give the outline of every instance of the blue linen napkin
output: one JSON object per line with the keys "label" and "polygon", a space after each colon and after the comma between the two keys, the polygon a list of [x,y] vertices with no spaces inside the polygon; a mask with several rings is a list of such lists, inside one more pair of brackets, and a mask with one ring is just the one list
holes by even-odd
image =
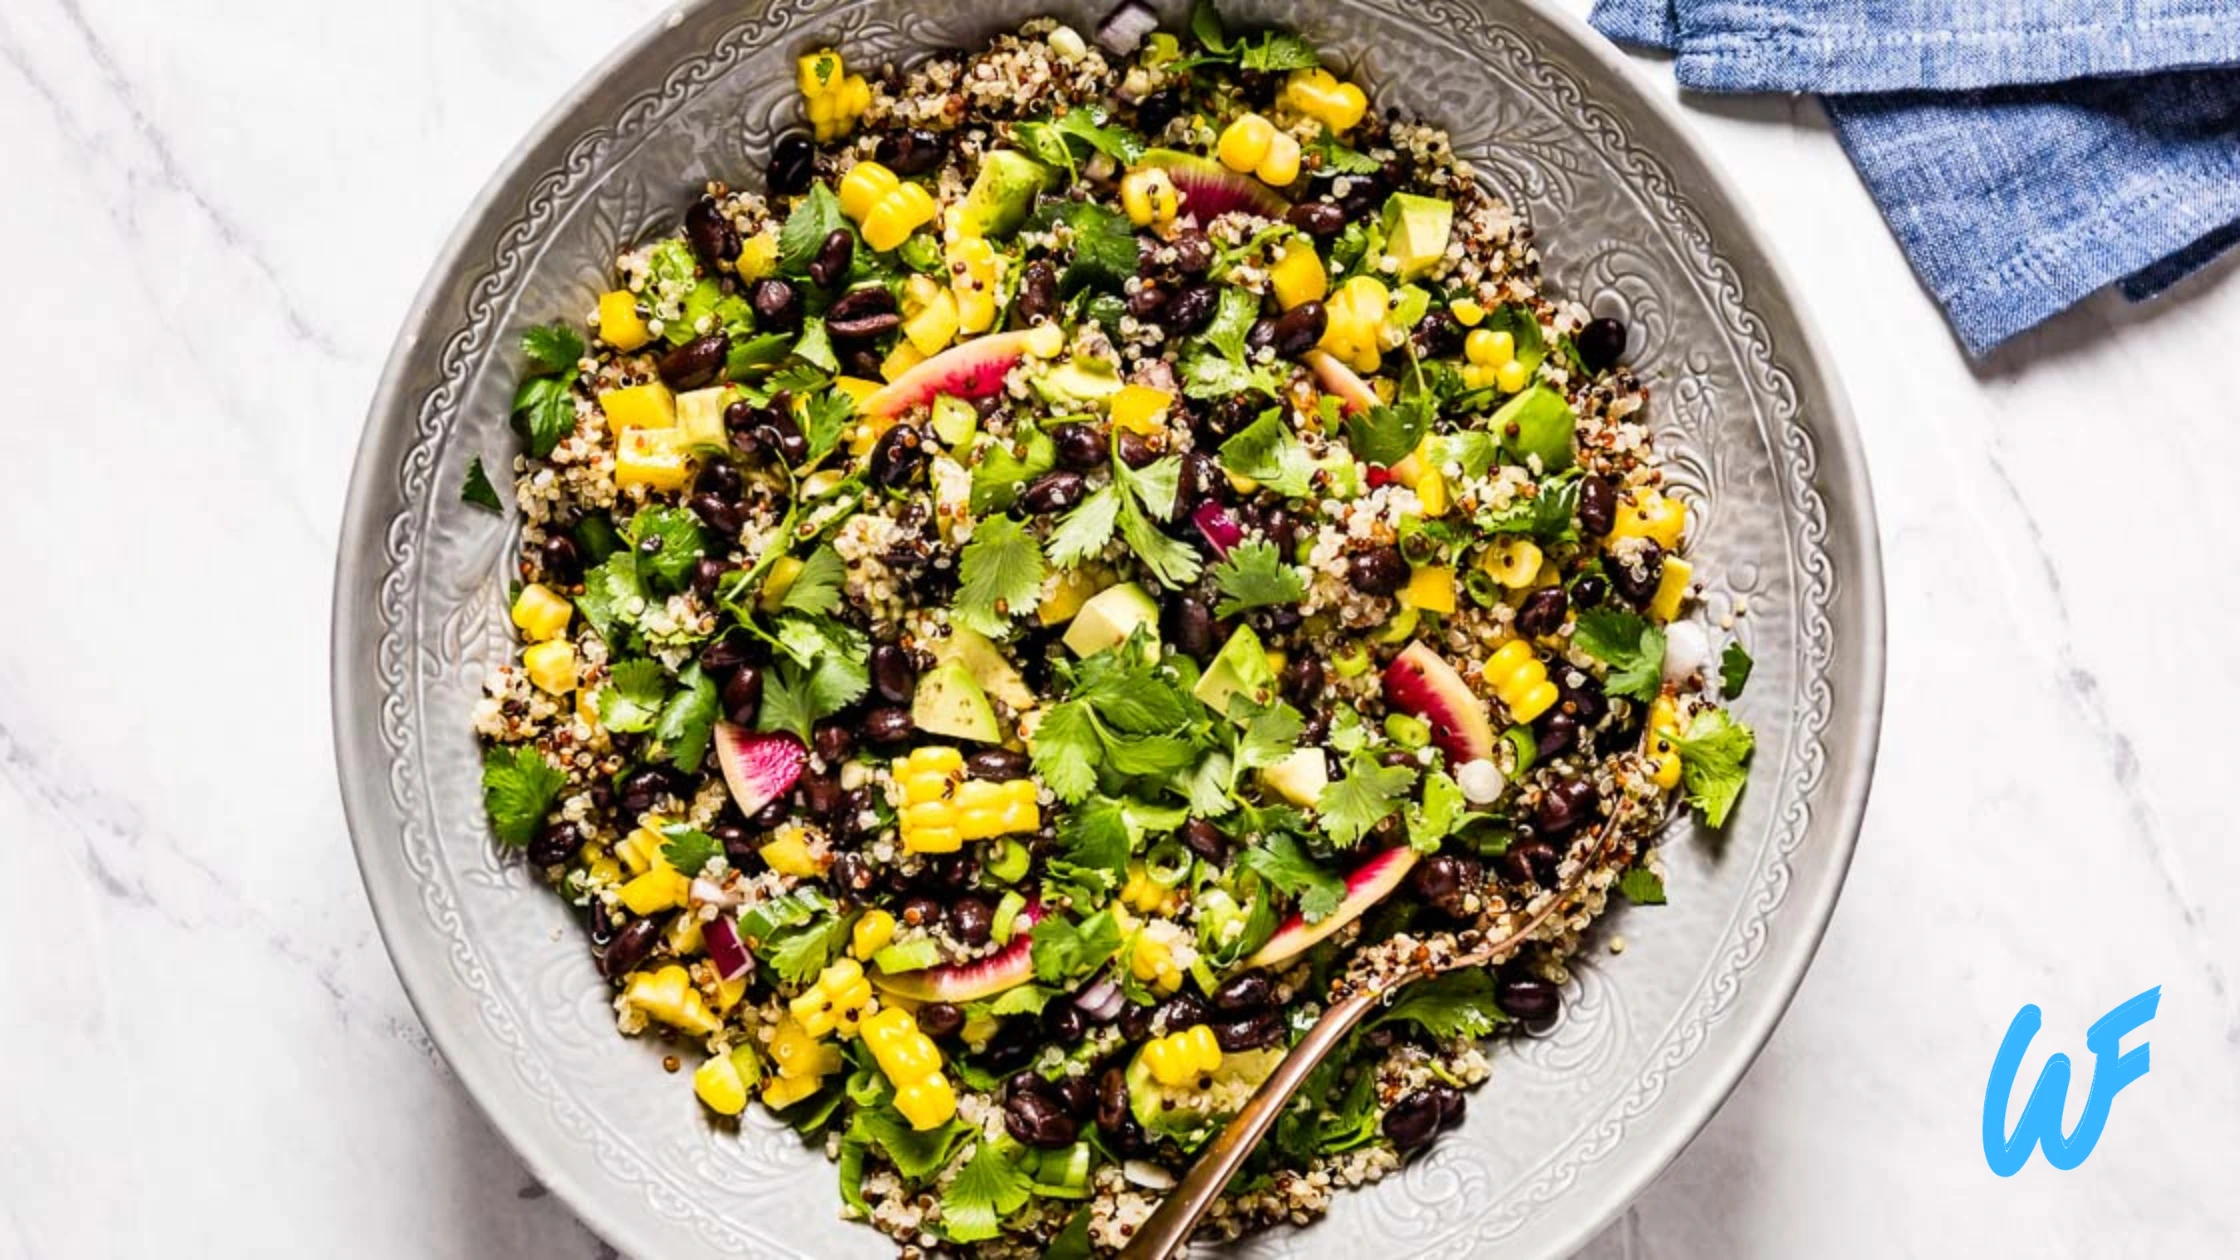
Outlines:
{"label": "blue linen napkin", "polygon": [[1803,91],[1822,93],[1837,134],[1918,273],[1970,353],[1978,355],[2112,283],[2134,302],[2154,296],[2240,242],[2240,0],[1598,0],[1590,21],[1612,39],[1672,50],[1682,86],[1714,92]]}

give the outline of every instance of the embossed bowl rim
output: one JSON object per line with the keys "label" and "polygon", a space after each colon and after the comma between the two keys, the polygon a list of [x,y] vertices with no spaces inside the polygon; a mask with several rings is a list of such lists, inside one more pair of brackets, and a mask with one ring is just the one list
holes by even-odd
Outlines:
{"label": "embossed bowl rim", "polygon": [[[1661,1123],[1628,1138],[1630,1175],[1594,1203],[1573,1203],[1565,1221],[1546,1237],[1550,1256],[1575,1251],[1627,1206],[1700,1132],[1756,1058],[1790,1003],[1826,931],[1855,847],[1877,758],[1885,675],[1885,608],[1879,538],[1866,464],[1846,397],[1814,319],[1800,302],[1788,268],[1769,251],[1734,181],[1704,152],[1677,105],[1663,98],[1619,49],[1551,0],[1477,0],[1490,5],[1510,4],[1569,37],[1587,83],[1634,125],[1653,120],[1641,139],[1666,165],[1681,196],[1694,208],[1761,307],[1771,296],[1793,326],[1785,361],[1807,365],[1815,417],[1810,424],[1833,533],[1846,535],[1851,618],[1838,671],[1851,695],[1846,729],[1830,718],[1829,815],[1810,824],[1815,845],[1837,848],[1833,874],[1818,886],[1782,950],[1769,950],[1751,981],[1763,999],[1703,1049],[1716,1058],[1698,1089],[1660,1099]],[[371,846],[393,842],[380,751],[348,671],[375,656],[374,627],[357,617],[383,575],[381,511],[398,476],[398,448],[409,437],[392,423],[410,411],[410,366],[422,336],[445,332],[455,314],[437,301],[469,260],[468,249],[501,225],[525,170],[586,102],[672,28],[724,0],[692,0],[665,10],[602,59],[535,124],[474,198],[415,296],[380,378],[357,451],[339,538],[331,627],[331,696],[342,801],[374,917],[409,999],[450,1069],[540,1182],[557,1193],[589,1228],[628,1254],[648,1258],[662,1251],[642,1209],[628,1212],[579,1173],[589,1166],[554,1149],[550,1123],[527,1105],[505,1064],[444,1008],[446,976],[409,917],[419,912],[406,894],[375,875]]]}

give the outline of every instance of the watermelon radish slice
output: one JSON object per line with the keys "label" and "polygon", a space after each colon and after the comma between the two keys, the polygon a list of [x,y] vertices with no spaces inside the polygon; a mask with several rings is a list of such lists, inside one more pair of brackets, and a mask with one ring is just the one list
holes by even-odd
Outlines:
{"label": "watermelon radish slice", "polygon": [[1030,331],[1016,331],[977,337],[930,357],[866,398],[860,408],[862,415],[874,418],[892,418],[918,406],[929,406],[938,394],[970,400],[991,396],[1001,391],[1007,372],[1025,356]]}
{"label": "watermelon radish slice", "polygon": [[1364,411],[1379,404],[1379,399],[1371,387],[1355,372],[1327,351],[1313,349],[1305,357],[1325,390],[1339,398],[1342,410],[1349,414]]}
{"label": "watermelon radish slice", "polygon": [[1010,944],[998,953],[976,961],[940,966],[891,976],[874,970],[871,977],[876,986],[895,996],[912,1000],[958,1003],[987,998],[1034,979],[1031,934],[1025,930],[1044,915],[1039,901],[1030,900],[1019,910]]}
{"label": "watermelon radish slice", "polygon": [[1236,173],[1210,159],[1168,149],[1150,149],[1143,154],[1137,165],[1165,170],[1178,191],[1181,211],[1194,215],[1202,225],[1221,214],[1241,210],[1267,218],[1283,218],[1291,203],[1269,186],[1252,177]]}
{"label": "watermelon radish slice", "polygon": [[1491,760],[1495,737],[1486,708],[1451,665],[1423,643],[1415,642],[1402,652],[1385,671],[1384,691],[1389,704],[1427,722],[1432,727],[1433,739],[1453,765],[1460,766],[1474,760]]}
{"label": "watermelon radish slice", "polygon": [[1287,918],[1261,948],[1242,964],[1243,968],[1272,967],[1291,958],[1338,931],[1396,889],[1419,859],[1418,851],[1403,845],[1379,852],[1354,869],[1347,878],[1345,894],[1337,910],[1310,926],[1296,912]]}
{"label": "watermelon radish slice", "polygon": [[727,786],[741,813],[749,817],[792,790],[806,762],[806,747],[791,733],[751,731],[728,722],[720,722],[715,727],[714,742]]}

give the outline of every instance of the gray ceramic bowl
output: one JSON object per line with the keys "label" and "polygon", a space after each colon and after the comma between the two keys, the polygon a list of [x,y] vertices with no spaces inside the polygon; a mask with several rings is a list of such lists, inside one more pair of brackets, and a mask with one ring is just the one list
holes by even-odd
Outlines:
{"label": "gray ceramic bowl", "polygon": [[[1630,949],[1588,958],[1551,1034],[1505,1045],[1466,1126],[1384,1185],[1340,1197],[1327,1223],[1253,1241],[1250,1254],[1551,1256],[1573,1249],[1625,1205],[1695,1134],[1748,1066],[1795,990],[1833,908],[1856,836],[1874,758],[1883,668],[1881,579],[1868,483],[1840,392],[1806,319],[1724,181],[1600,38],[1534,0],[1340,0],[1304,19],[1307,33],[1377,95],[1452,128],[1456,148],[1531,218],[1557,288],[1630,323],[1633,357],[1656,387],[1653,422],[1678,480],[1708,503],[1694,530],[1713,614],[1747,598],[1741,631],[1759,664],[1740,711],[1762,734],[1749,792],[1724,837],[1677,825],[1667,844],[1671,905],[1617,913]],[[619,1039],[586,946],[562,905],[494,849],[480,810],[470,712],[485,665],[504,654],[510,526],[458,499],[470,456],[505,469],[515,446],[505,423],[525,326],[585,312],[617,246],[669,226],[706,178],[756,182],[769,143],[797,119],[791,57],[828,42],[862,62],[963,45],[1044,12],[1093,28],[1102,6],[1043,0],[781,2],[692,4],[635,39],[565,100],[508,161],[463,221],[410,314],[372,406],[346,510],[335,596],[333,701],[342,791],[370,898],[399,973],[448,1062],[533,1169],[599,1233],[640,1260],[710,1253],[882,1257],[892,1246],[868,1227],[840,1222],[833,1166],[763,1118],[719,1132],[650,1045]],[[1229,3],[1233,24],[1301,18],[1269,3]]]}

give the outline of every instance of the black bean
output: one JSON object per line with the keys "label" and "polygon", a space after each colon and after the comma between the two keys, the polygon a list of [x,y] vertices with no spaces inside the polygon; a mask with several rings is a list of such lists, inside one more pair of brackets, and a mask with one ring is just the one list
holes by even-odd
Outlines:
{"label": "black bean", "polygon": [[1058,1000],[1047,1005],[1042,1014],[1042,1021],[1045,1031],[1054,1042],[1069,1046],[1080,1041],[1088,1030],[1087,1015],[1070,1001]]}
{"label": "black bean", "polygon": [[1443,310],[1434,310],[1427,313],[1417,324],[1412,334],[1421,354],[1427,357],[1450,357],[1461,353],[1465,334],[1462,327],[1451,314]]}
{"label": "black bean", "polygon": [[1125,310],[1128,315],[1140,321],[1148,321],[1158,314],[1168,300],[1168,291],[1153,281],[1144,281],[1128,294],[1125,300]]}
{"label": "black bean", "polygon": [[836,887],[845,893],[858,895],[868,892],[873,887],[875,880],[869,861],[861,854],[849,852],[840,854],[829,869],[827,878]]}
{"label": "black bean", "polygon": [[1293,307],[1277,318],[1272,333],[1272,346],[1278,355],[1287,358],[1297,358],[1309,353],[1319,342],[1327,329],[1328,319],[1326,305],[1318,300],[1310,300]]}
{"label": "black bean", "polygon": [[1265,1048],[1282,1042],[1285,1030],[1283,1017],[1278,1012],[1268,1011],[1257,1014],[1215,1022],[1213,1028],[1216,1039],[1222,1050],[1229,1053]]}
{"label": "black bean", "polygon": [[687,505],[700,521],[727,542],[735,540],[740,532],[741,521],[735,508],[719,496],[704,492],[689,498]]}
{"label": "black bean", "polygon": [[981,870],[978,859],[968,851],[960,854],[929,857],[926,862],[925,879],[929,888],[951,893],[978,887]]}
{"label": "black bean", "polygon": [[1027,264],[1021,274],[1021,283],[1013,304],[1012,311],[1018,325],[1027,326],[1054,316],[1058,307],[1058,276],[1055,266],[1048,259],[1038,259]]}
{"label": "black bean", "polygon": [[1496,1000],[1502,1010],[1512,1017],[1530,1023],[1541,1022],[1552,1018],[1559,1012],[1561,1000],[1560,991],[1554,984],[1540,978],[1518,976],[1503,978],[1496,986]]}
{"label": "black bean", "polygon": [[723,674],[744,664],[749,658],[749,650],[744,641],[736,636],[725,636],[711,641],[700,651],[697,660],[703,669],[714,674]]}
{"label": "black bean", "polygon": [[1560,695],[1560,707],[1573,714],[1582,726],[1591,727],[1599,724],[1608,713],[1608,701],[1599,682],[1590,675],[1581,675],[1581,681],[1575,685],[1569,681],[1572,671],[1560,668],[1556,673],[1556,682]]}
{"label": "black bean", "polygon": [[708,834],[721,845],[732,866],[736,869],[747,869],[747,862],[760,860],[750,831],[743,821],[720,820],[708,827]]}
{"label": "black bean", "polygon": [[1652,540],[1644,540],[1639,551],[1629,561],[1606,556],[1604,568],[1610,584],[1619,596],[1637,607],[1645,607],[1653,597],[1661,584],[1665,556],[1662,548]]}
{"label": "black bean", "polygon": [[1125,1069],[1116,1065],[1105,1069],[1098,1082],[1096,1121],[1100,1128],[1110,1131],[1120,1128],[1132,1115]]}
{"label": "black bean", "polygon": [[928,443],[925,435],[912,424],[902,423],[890,427],[873,448],[870,463],[870,474],[874,482],[885,489],[898,490],[907,486],[929,461]]}
{"label": "black bean", "polygon": [[875,151],[876,160],[896,174],[907,178],[927,174],[939,167],[947,155],[947,143],[943,134],[925,129],[910,129],[888,132],[880,138]]}
{"label": "black bean", "polygon": [[749,824],[760,830],[766,831],[774,829],[786,823],[793,813],[791,801],[785,797],[780,797],[771,801],[755,813]]}
{"label": "black bean", "polygon": [[1039,1149],[1058,1149],[1072,1145],[1078,1138],[1078,1124],[1062,1110],[1062,1104],[1044,1093],[1014,1091],[1005,1105],[1006,1128],[1011,1137],[1025,1145]]}
{"label": "black bean", "polygon": [[741,250],[741,241],[736,230],[711,197],[704,196],[687,210],[684,220],[686,238],[693,252],[705,270],[712,275],[719,271],[721,263],[736,260]]}
{"label": "black bean", "polygon": [[1257,1012],[1268,1008],[1274,1001],[1275,991],[1266,974],[1260,971],[1248,971],[1234,977],[1217,987],[1210,996],[1211,1005],[1218,1010],[1232,1014]]}
{"label": "black bean", "polygon": [[794,332],[801,327],[802,307],[799,291],[793,284],[778,278],[763,278],[754,282],[749,291],[749,302],[755,314],[757,330],[763,332]]}
{"label": "black bean", "polygon": [[1515,619],[1516,628],[1528,637],[1552,634],[1561,628],[1568,609],[1568,597],[1561,585],[1536,589],[1519,604]]}
{"label": "black bean", "polygon": [[1426,1089],[1437,1098],[1440,1108],[1442,1127],[1452,1127],[1461,1123],[1466,1113],[1466,1097],[1461,1090],[1444,1083],[1436,1083]]}
{"label": "black bean", "polygon": [[547,576],[562,584],[571,584],[581,578],[581,563],[579,550],[572,538],[562,533],[550,533],[539,550],[539,566]]}
{"label": "black bean", "polygon": [[1167,303],[1162,314],[1163,321],[1170,332],[1177,334],[1194,334],[1206,327],[1213,317],[1219,304],[1219,292],[1211,284],[1198,284],[1182,290]]}
{"label": "black bean", "polygon": [[916,1014],[916,1021],[920,1030],[930,1037],[939,1038],[951,1036],[961,1030],[965,1022],[965,1015],[958,1006],[945,1002],[932,1002],[921,1007]]}
{"label": "black bean", "polygon": [[968,945],[975,946],[987,943],[992,933],[993,911],[986,901],[976,897],[961,897],[951,904],[948,911],[950,925],[957,938]]}
{"label": "black bean", "polygon": [[1202,276],[1209,271],[1216,257],[1216,248],[1204,232],[1194,228],[1180,230],[1168,243],[1174,254],[1174,267],[1179,274],[1189,277]]}
{"label": "black bean", "polygon": [[902,922],[910,926],[929,927],[941,921],[944,916],[944,905],[931,897],[913,896],[902,903],[899,915]]}
{"label": "black bean", "polygon": [[529,858],[533,865],[547,867],[566,862],[573,858],[583,843],[585,837],[576,823],[559,821],[544,825],[534,837],[529,847]]}
{"label": "black bean", "polygon": [[1384,1135],[1401,1153],[1411,1152],[1428,1144],[1441,1126],[1442,1111],[1438,1100],[1428,1092],[1419,1090],[1403,1097],[1388,1109],[1381,1124]]}
{"label": "black bean", "polygon": [[1601,317],[1589,321],[1574,337],[1574,344],[1582,363],[1590,373],[1600,373],[1616,365],[1623,356],[1627,346],[1628,334],[1625,325],[1615,318]]}
{"label": "black bean", "polygon": [[1156,1022],[1161,1026],[1164,1033],[1172,1033],[1206,1022],[1207,1010],[1203,1002],[1191,993],[1181,992],[1167,999],[1158,1009]]}
{"label": "black bean", "polygon": [[1210,609],[1203,601],[1187,594],[1168,601],[1168,640],[1183,654],[1201,662],[1209,660],[1217,649],[1217,634]]}
{"label": "black bean", "polygon": [[1004,748],[990,748],[975,751],[964,758],[964,769],[969,778],[999,782],[1016,780],[1027,776],[1032,768],[1026,753]]}
{"label": "black bean", "polygon": [[872,684],[879,696],[893,704],[907,704],[913,699],[917,678],[917,669],[909,653],[897,644],[881,643],[872,648],[869,661],[869,673]]}
{"label": "black bean", "polygon": [[1227,846],[1221,831],[1212,823],[1203,818],[1193,817],[1185,822],[1179,832],[1179,837],[1183,845],[1196,855],[1210,862],[1219,862],[1224,858]]}
{"label": "black bean", "polygon": [[713,495],[727,502],[736,502],[744,492],[744,480],[738,469],[730,460],[718,457],[711,457],[704,460],[695,479],[694,488],[699,492]]}
{"label": "black bean", "polygon": [[742,665],[723,686],[721,696],[727,718],[736,725],[747,726],[752,724],[758,712],[763,690],[762,670],[750,665]]}
{"label": "black bean", "polygon": [[814,177],[815,147],[809,137],[799,132],[793,132],[780,137],[773,147],[765,172],[766,189],[773,196],[796,196],[808,192]]}
{"label": "black bean", "polygon": [[1600,606],[1608,595],[1608,585],[1605,579],[1589,573],[1575,581],[1570,588],[1570,601],[1580,609],[1590,609]]}
{"label": "black bean", "polygon": [[1503,875],[1515,883],[1534,883],[1551,888],[1555,886],[1562,853],[1553,845],[1541,839],[1514,843],[1505,851],[1500,860]]}
{"label": "black bean", "polygon": [[864,735],[873,743],[889,745],[901,742],[915,733],[916,727],[908,709],[900,706],[881,706],[870,711],[863,719]]}
{"label": "black bean", "polygon": [[1231,496],[1231,486],[1215,458],[1202,449],[1193,448],[1182,456],[1177,482],[1176,513],[1178,517],[1187,516],[1203,501],[1225,502]]}
{"label": "black bean", "polygon": [[832,772],[803,772],[799,782],[803,807],[808,814],[820,820],[829,820],[840,808],[845,794],[838,777]]}
{"label": "black bean", "polygon": [[[770,405],[750,411],[745,433],[734,438],[742,450],[750,454],[758,453],[775,458],[787,466],[798,464],[806,457],[807,442],[790,408],[774,399]],[[728,426],[732,417],[727,409],[726,420]]]}
{"label": "black bean", "polygon": [[1041,1050],[1042,1039],[1040,1030],[1031,1021],[1013,1020],[1004,1023],[992,1037],[982,1056],[987,1068],[1000,1075],[1017,1072],[1031,1062]]}
{"label": "black bean", "polygon": [[1053,427],[1049,432],[1055,449],[1056,460],[1061,467],[1077,471],[1089,471],[1103,466],[1107,459],[1105,438],[1093,425],[1081,422],[1070,422]]}
{"label": "black bean", "polygon": [[1534,813],[1535,826],[1544,834],[1555,835],[1570,831],[1585,822],[1593,811],[1597,798],[1593,784],[1583,778],[1559,781],[1542,792]]}
{"label": "black bean", "polygon": [[617,981],[634,969],[650,954],[660,935],[658,926],[653,919],[636,919],[621,929],[607,945],[601,957],[601,972],[611,981]]}
{"label": "black bean", "polygon": [[1122,462],[1135,469],[1146,467],[1157,459],[1159,453],[1146,438],[1132,430],[1123,429],[1119,432],[1116,442],[1117,452]]}
{"label": "black bean", "polygon": [[620,798],[625,811],[634,814],[642,813],[649,809],[664,795],[669,794],[671,786],[668,776],[657,768],[649,767],[627,776],[620,785]]}
{"label": "black bean", "polygon": [[1289,509],[1279,503],[1266,509],[1260,516],[1259,522],[1263,535],[1288,559],[1307,530],[1305,523]]}
{"label": "black bean", "polygon": [[827,235],[818,252],[808,266],[811,279],[821,287],[829,288],[846,279],[852,266],[855,243],[854,234],[845,228],[836,228]]}
{"label": "black bean", "polygon": [[690,390],[700,388],[713,382],[725,367],[730,345],[728,335],[720,332],[696,338],[666,352],[658,361],[657,368],[662,380],[675,390]]}
{"label": "black bean", "polygon": [[853,734],[849,726],[839,721],[829,721],[816,724],[812,733],[812,746],[817,755],[829,764],[837,764],[847,759],[853,750],[854,742]]}
{"label": "black bean", "polygon": [[1132,1043],[1140,1042],[1150,1035],[1157,1012],[1156,1007],[1131,1003],[1124,1005],[1117,1019],[1117,1025],[1125,1041]]}
{"label": "black bean", "polygon": [[1537,722],[1535,749],[1537,757],[1544,759],[1559,755],[1573,748],[1577,743],[1580,727],[1579,718],[1559,707],[1544,714]]}
{"label": "black bean", "polygon": [[1261,317],[1255,321],[1247,331],[1245,342],[1246,351],[1254,356],[1264,349],[1273,352],[1276,340],[1276,319],[1272,317]]}
{"label": "black bean", "polygon": [[1048,515],[1067,510],[1078,504],[1087,494],[1083,473],[1067,470],[1056,470],[1044,474],[1027,485],[1019,500],[1021,507],[1031,515]]}
{"label": "black bean", "polygon": [[1336,235],[1344,229],[1348,216],[1338,205],[1325,201],[1308,201],[1293,205],[1285,216],[1287,224],[1312,237],[1324,238]]}
{"label": "black bean", "polygon": [[873,343],[842,340],[835,346],[845,374],[862,379],[872,380],[881,379],[883,358]]}
{"label": "black bean", "polygon": [[1353,554],[1348,561],[1349,582],[1359,591],[1374,596],[1391,596],[1409,581],[1409,567],[1398,546],[1386,544]]}
{"label": "black bean", "polygon": [[1099,1110],[1099,1093],[1097,1081],[1086,1075],[1060,1077],[1054,1084],[1057,1093],[1070,1113],[1078,1122],[1092,1122]]}
{"label": "black bean", "polygon": [[1617,500],[1616,490],[1607,479],[1599,476],[1589,476],[1581,482],[1575,512],[1582,531],[1587,536],[1597,538],[1607,535],[1614,523]]}
{"label": "black bean", "polygon": [[593,947],[603,949],[626,924],[626,918],[621,908],[608,906],[605,902],[593,897],[581,911],[588,937]]}
{"label": "black bean", "polygon": [[883,286],[872,285],[853,289],[836,300],[826,312],[826,328],[832,336],[845,339],[862,339],[882,335],[900,326],[900,317],[894,295]]}
{"label": "black bean", "polygon": [[1452,855],[1437,855],[1419,864],[1410,875],[1412,888],[1422,899],[1443,913],[1459,918],[1468,914],[1468,900],[1478,881],[1476,867],[1466,859]]}
{"label": "black bean", "polygon": [[694,561],[689,572],[688,582],[691,589],[704,596],[712,596],[725,573],[729,572],[729,566],[712,556],[703,556]]}
{"label": "black bean", "polygon": [[1326,669],[1318,657],[1299,653],[1286,662],[1280,681],[1283,697],[1302,709],[1311,707],[1322,695],[1327,681]]}
{"label": "black bean", "polygon": [[1168,86],[1148,94],[1137,102],[1135,113],[1138,128],[1147,136],[1155,138],[1182,111],[1184,103],[1177,87]]}

